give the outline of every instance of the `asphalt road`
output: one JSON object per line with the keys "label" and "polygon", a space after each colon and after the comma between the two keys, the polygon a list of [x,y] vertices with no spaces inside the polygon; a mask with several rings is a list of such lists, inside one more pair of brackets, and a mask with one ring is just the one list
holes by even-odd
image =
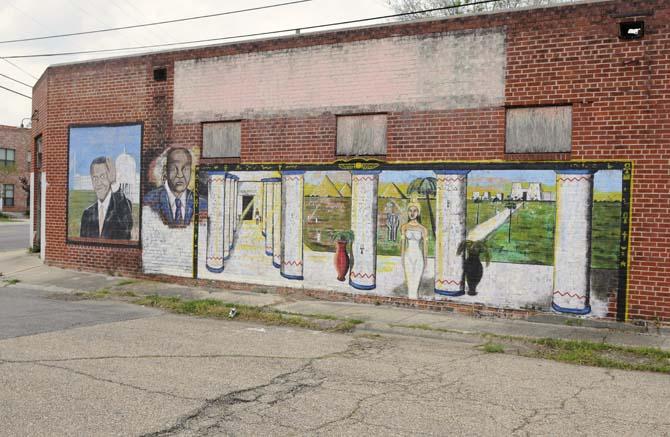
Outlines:
{"label": "asphalt road", "polygon": [[26,220],[16,223],[0,222],[0,252],[4,252],[9,251],[28,248],[29,244],[28,235],[29,224]]}
{"label": "asphalt road", "polygon": [[386,335],[346,335],[172,315],[122,303],[72,300],[75,296],[21,283],[0,287],[0,436],[64,435],[190,435],[596,435],[670,435],[670,380],[666,375],[583,367],[505,354],[486,354],[479,347],[478,337],[455,335],[446,340]]}

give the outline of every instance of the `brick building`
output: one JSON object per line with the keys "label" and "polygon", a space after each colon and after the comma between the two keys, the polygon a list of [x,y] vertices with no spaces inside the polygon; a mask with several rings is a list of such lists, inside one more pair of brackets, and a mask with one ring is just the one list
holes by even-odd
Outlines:
{"label": "brick building", "polygon": [[0,125],[0,198],[2,198],[2,204],[0,211],[7,212],[26,212],[30,210],[28,193],[23,187],[28,185],[21,182],[22,178],[27,184],[31,169],[31,140],[30,129]]}
{"label": "brick building", "polygon": [[[619,0],[389,24],[51,66],[34,86],[34,230],[47,263],[61,266],[250,287],[259,285],[339,299],[386,302],[448,310],[506,313],[520,317],[540,310],[626,320],[670,321],[670,145],[670,0]],[[498,196],[472,201],[472,192],[510,193],[512,183],[541,184],[547,201],[501,202]]]}

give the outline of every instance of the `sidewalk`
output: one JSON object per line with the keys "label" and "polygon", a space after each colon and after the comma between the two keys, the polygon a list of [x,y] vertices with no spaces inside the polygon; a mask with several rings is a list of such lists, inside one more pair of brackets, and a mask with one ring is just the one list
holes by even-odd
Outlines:
{"label": "sidewalk", "polygon": [[274,294],[212,288],[195,288],[167,283],[135,280],[107,275],[66,270],[42,265],[37,255],[20,251],[0,253],[0,292],[2,294],[3,280],[16,279],[36,290],[63,293],[88,292],[121,285],[139,294],[155,294],[193,299],[213,298],[236,304],[266,307],[293,313],[326,315],[363,320],[365,322],[356,328],[357,332],[404,335],[437,338],[451,338],[474,334],[492,334],[536,338],[548,338],[602,342],[626,346],[657,347],[664,350],[670,350],[670,332],[666,328],[654,333],[644,332],[644,328],[631,325],[604,321],[576,319],[552,314],[540,315],[530,320],[516,320],[493,318],[478,318],[450,313],[439,313],[419,310],[353,303],[316,300],[297,300],[293,297]]}

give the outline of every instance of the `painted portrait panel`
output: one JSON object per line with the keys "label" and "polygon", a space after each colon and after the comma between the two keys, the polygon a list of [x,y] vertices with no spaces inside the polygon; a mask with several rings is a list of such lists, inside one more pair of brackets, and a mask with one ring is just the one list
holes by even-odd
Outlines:
{"label": "painted portrait panel", "polygon": [[143,268],[145,273],[160,273],[178,276],[190,276],[192,269],[193,247],[193,227],[195,211],[195,193],[197,157],[199,156],[199,149],[174,143],[148,164],[146,178],[150,188],[143,198],[142,210],[143,230],[142,236],[143,258]]}
{"label": "painted portrait panel", "polygon": [[77,242],[115,244],[138,244],[140,234],[140,181],[142,130],[142,124],[70,127],[69,134],[68,204],[68,241]]}

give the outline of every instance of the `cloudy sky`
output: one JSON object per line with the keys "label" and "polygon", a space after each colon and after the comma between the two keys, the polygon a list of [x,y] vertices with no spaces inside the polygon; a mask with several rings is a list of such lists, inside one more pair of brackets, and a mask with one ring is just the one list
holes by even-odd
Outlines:
{"label": "cloudy sky", "polygon": [[[145,49],[96,55],[83,55],[28,58],[10,58],[11,56],[111,48],[121,48],[222,37],[308,26],[392,14],[383,0],[312,0],[308,2],[246,13],[165,25],[80,36],[14,43],[0,43],[0,73],[0,86],[31,96],[31,88],[2,76],[7,76],[32,86],[49,65],[125,54],[146,52],[153,49]],[[0,4],[0,41],[83,31],[161,21],[287,2],[291,0],[201,0],[193,2],[169,0],[4,0]],[[0,88],[0,124],[17,126],[31,114],[31,101]]]}

